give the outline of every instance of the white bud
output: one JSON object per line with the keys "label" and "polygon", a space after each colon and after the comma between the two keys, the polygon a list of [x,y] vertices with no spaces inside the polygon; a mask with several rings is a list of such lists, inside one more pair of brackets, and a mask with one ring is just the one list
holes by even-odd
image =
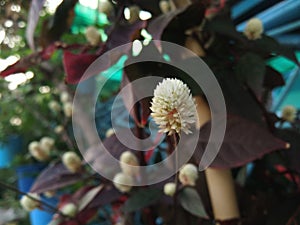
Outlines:
{"label": "white bud", "polygon": [[56,193],[55,191],[47,191],[43,193],[45,197],[50,198],[54,197]]}
{"label": "white bud", "polygon": [[73,203],[68,203],[62,207],[63,208],[59,210],[63,213],[61,214],[63,214],[72,218],[77,214],[77,206]]}
{"label": "white bud", "polygon": [[99,32],[96,27],[92,26],[90,26],[86,28],[85,36],[87,40],[90,44],[90,45],[95,46],[96,46],[100,43],[101,43],[102,39],[101,41],[101,36]]}
{"label": "white bud", "polygon": [[169,12],[174,10],[175,8],[172,1],[170,0],[161,0],[159,3],[160,10],[165,14]]}
{"label": "white bud", "polygon": [[132,177],[126,174],[122,173],[119,173],[114,177],[113,182],[115,187],[120,191],[126,193],[124,192],[129,192],[131,189],[133,184],[133,180]]}
{"label": "white bud", "polygon": [[63,109],[65,116],[70,117],[72,116],[72,113],[73,107],[72,103],[68,102],[66,102],[65,104],[64,102]]}
{"label": "white bud", "polygon": [[42,148],[39,142],[35,141],[34,141],[30,143],[28,147],[29,152],[36,160],[41,161],[46,161],[48,158],[49,160],[50,152]]}
{"label": "white bud", "polygon": [[53,100],[49,102],[48,106],[50,109],[51,110],[54,112],[58,112],[62,109],[61,108],[60,104],[56,101]]}
{"label": "white bud", "polygon": [[28,211],[28,212],[33,210],[39,207],[40,205],[40,201],[39,203],[40,198],[38,194],[34,193],[28,193],[28,195],[38,200],[38,201],[32,199],[26,195],[23,195],[21,199],[20,198],[20,203],[23,208],[27,211]]}
{"label": "white bud", "polygon": [[74,173],[79,171],[81,167],[81,161],[80,157],[74,152],[70,151],[63,154],[62,159],[63,163],[68,170]]}
{"label": "white bud", "polygon": [[137,158],[133,153],[129,151],[126,151],[122,153],[120,157],[120,166],[123,173],[132,176],[137,176],[139,173],[139,163]]}
{"label": "white bud", "polygon": [[293,106],[287,105],[289,106],[285,106],[282,110],[282,119],[284,119],[286,121],[290,122],[294,122],[297,116],[297,111],[295,107]]}
{"label": "white bud", "polygon": [[99,12],[106,14],[108,16],[110,16],[113,12],[114,7],[113,6],[111,2],[107,0],[100,0],[99,3]]}
{"label": "white bud", "polygon": [[192,164],[186,164],[180,169],[179,174],[179,180],[184,186],[186,185],[195,186],[196,181],[198,177],[198,170],[196,166]]}
{"label": "white bud", "polygon": [[244,31],[244,35],[250,40],[255,40],[260,39],[264,29],[263,30],[263,25],[261,20],[257,18],[251,18],[247,23]]}
{"label": "white bud", "polygon": [[64,91],[60,94],[60,101],[64,103],[68,101],[69,101],[69,99],[70,97],[68,92]]}
{"label": "white bud", "polygon": [[109,128],[106,132],[105,136],[106,134],[106,138],[107,138],[114,134],[115,133],[113,129],[114,128]]}
{"label": "white bud", "polygon": [[40,141],[40,147],[47,152],[50,152],[54,146],[55,141],[54,140],[53,138],[47,137],[43,137]]}
{"label": "white bud", "polygon": [[164,193],[167,195],[172,197],[172,195],[173,197],[176,191],[176,184],[173,182],[171,182],[164,185]]}
{"label": "white bud", "polygon": [[63,132],[64,128],[62,125],[59,125],[54,128],[54,132],[57,134],[61,134]]}

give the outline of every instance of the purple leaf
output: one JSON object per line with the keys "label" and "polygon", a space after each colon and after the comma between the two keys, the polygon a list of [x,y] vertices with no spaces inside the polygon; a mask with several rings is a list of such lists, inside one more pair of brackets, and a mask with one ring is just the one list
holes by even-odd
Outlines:
{"label": "purple leaf", "polygon": [[41,193],[54,190],[70,185],[79,181],[83,179],[83,175],[76,173],[72,173],[68,170],[66,168],[62,163],[57,163],[49,166],[44,170],[42,171],[35,181],[35,182],[31,188],[30,192]]}
{"label": "purple leaf", "polygon": [[281,74],[277,71],[272,68],[273,67],[266,66],[266,73],[264,77],[263,86],[268,88],[272,90],[273,88],[285,85],[285,82]]}
{"label": "purple leaf", "polygon": [[97,208],[103,206],[107,204],[109,204],[119,199],[122,195],[114,186],[105,186],[105,187],[101,192],[100,194],[95,197],[89,205],[88,207],[91,208]]}
{"label": "purple leaf", "polygon": [[103,190],[103,186],[97,186],[90,190],[83,196],[79,199],[78,206],[78,210],[79,212],[86,208],[88,204],[90,204],[93,200],[99,193],[100,192]]}
{"label": "purple leaf", "polygon": [[32,0],[30,10],[29,9],[28,21],[26,31],[26,37],[29,47],[34,50],[35,49],[34,42],[34,32],[39,18],[39,14],[45,2],[45,0]]}
{"label": "purple leaf", "polygon": [[[274,151],[284,149],[287,147],[287,143],[277,138],[270,133],[267,129],[260,126],[253,122],[249,121],[237,116],[229,116],[227,119],[227,126],[225,136],[222,145],[218,154],[210,166],[218,168],[230,168],[242,166],[249,162],[262,158],[264,155]],[[206,123],[200,130],[200,133],[198,145],[194,154],[195,159],[198,165],[200,161],[207,143],[210,133],[210,123]]]}

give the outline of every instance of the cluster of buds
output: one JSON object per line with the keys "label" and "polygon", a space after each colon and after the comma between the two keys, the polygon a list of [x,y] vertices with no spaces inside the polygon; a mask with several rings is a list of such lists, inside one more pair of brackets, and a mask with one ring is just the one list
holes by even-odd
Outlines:
{"label": "cluster of buds", "polygon": [[29,152],[36,160],[41,161],[45,161],[49,159],[50,157],[51,151],[54,147],[55,142],[53,138],[48,137],[44,137],[38,142],[39,141],[34,141],[29,144],[28,148]]}
{"label": "cluster of buds", "polygon": [[60,100],[62,104],[62,105],[58,102],[54,100],[50,101],[48,105],[49,109],[55,113],[60,113],[62,109],[66,117],[71,117],[72,115],[72,110],[73,106],[71,101],[70,96],[68,92],[65,91],[60,94]]}
{"label": "cluster of buds", "polygon": [[65,152],[62,157],[62,161],[64,165],[67,169],[73,173],[79,172],[81,170],[82,162],[80,158],[76,153],[72,151],[67,151],[69,152]]}
{"label": "cluster of buds", "polygon": [[38,194],[34,193],[28,193],[27,195],[23,195],[21,199],[20,198],[20,203],[23,208],[27,211],[29,212],[39,207],[40,207],[40,196]]}
{"label": "cluster of buds", "polygon": [[262,35],[264,30],[263,25],[261,20],[257,18],[251,18],[247,23],[244,31],[244,35],[250,40],[255,40],[260,39]]}
{"label": "cluster of buds", "polygon": [[194,186],[196,185],[196,181],[198,178],[198,171],[197,167],[193,164],[187,163],[189,164],[186,164],[180,169],[179,174],[179,180],[182,184],[184,186]]}
{"label": "cluster of buds", "polygon": [[131,189],[133,184],[134,178],[138,178],[139,176],[139,163],[137,158],[133,153],[129,151],[126,151],[121,154],[120,159],[120,167],[122,171],[123,172],[119,173],[114,177],[113,182],[115,186],[119,191],[124,192],[129,192]]}
{"label": "cluster of buds", "polygon": [[293,106],[288,105],[283,108],[281,113],[282,119],[291,123],[293,123],[295,120],[297,116],[297,111],[295,107]]}
{"label": "cluster of buds", "polygon": [[88,26],[90,27],[87,27],[85,32],[85,36],[89,44],[93,46],[97,46],[98,44],[102,42],[101,34],[99,32],[97,28],[93,26]]}

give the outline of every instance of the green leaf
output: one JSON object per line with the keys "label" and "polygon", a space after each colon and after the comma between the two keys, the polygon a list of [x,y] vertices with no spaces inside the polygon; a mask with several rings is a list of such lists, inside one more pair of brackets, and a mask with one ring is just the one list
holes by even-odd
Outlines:
{"label": "green leaf", "polygon": [[160,199],[163,194],[163,193],[161,190],[157,189],[150,189],[149,188],[145,189],[139,190],[135,193],[128,199],[124,205],[124,212],[127,213],[133,212],[148,206],[154,203]]}
{"label": "green leaf", "polygon": [[208,215],[204,207],[201,199],[199,195],[195,189],[190,187],[185,187],[182,191],[178,193],[178,198],[182,207],[186,210],[193,215],[203,218],[208,218]]}

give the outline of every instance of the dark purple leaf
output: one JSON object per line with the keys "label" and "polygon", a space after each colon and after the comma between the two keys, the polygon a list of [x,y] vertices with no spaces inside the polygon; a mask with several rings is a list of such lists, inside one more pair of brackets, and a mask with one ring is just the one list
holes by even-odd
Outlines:
{"label": "dark purple leaf", "polygon": [[54,190],[70,185],[79,181],[83,179],[83,175],[76,173],[72,173],[68,170],[66,168],[62,163],[57,163],[49,166],[44,170],[42,171],[35,181],[35,182],[31,188],[30,192],[41,193]]}
{"label": "dark purple leaf", "polygon": [[78,208],[79,212],[80,212],[86,208],[96,197],[99,193],[100,192],[103,190],[103,186],[98,186],[96,187],[95,187],[90,190],[78,200]]}
{"label": "dark purple leaf", "polygon": [[105,186],[104,188],[99,195],[96,196],[89,205],[88,207],[91,208],[98,208],[105,205],[110,204],[115,201],[119,199],[122,195],[114,186]]}
{"label": "dark purple leaf", "polygon": [[29,47],[34,50],[35,49],[34,40],[34,32],[39,19],[39,14],[45,2],[45,0],[32,0],[28,16],[26,32],[26,37]]}
{"label": "dark purple leaf", "polygon": [[285,82],[281,74],[277,71],[272,68],[273,67],[266,66],[266,71],[263,83],[263,86],[268,88],[272,90],[273,88],[285,85]]}
{"label": "dark purple leaf", "polygon": [[[232,168],[242,166],[249,162],[262,158],[266,154],[270,153],[274,151],[284,149],[287,147],[287,143],[277,138],[270,133],[267,129],[260,126],[253,122],[249,121],[237,116],[229,116],[227,119],[227,124],[225,136],[220,149],[219,153],[210,166],[218,168]],[[198,145],[196,149],[194,157],[198,165],[200,161],[207,143],[210,133],[210,122],[201,127]]]}

